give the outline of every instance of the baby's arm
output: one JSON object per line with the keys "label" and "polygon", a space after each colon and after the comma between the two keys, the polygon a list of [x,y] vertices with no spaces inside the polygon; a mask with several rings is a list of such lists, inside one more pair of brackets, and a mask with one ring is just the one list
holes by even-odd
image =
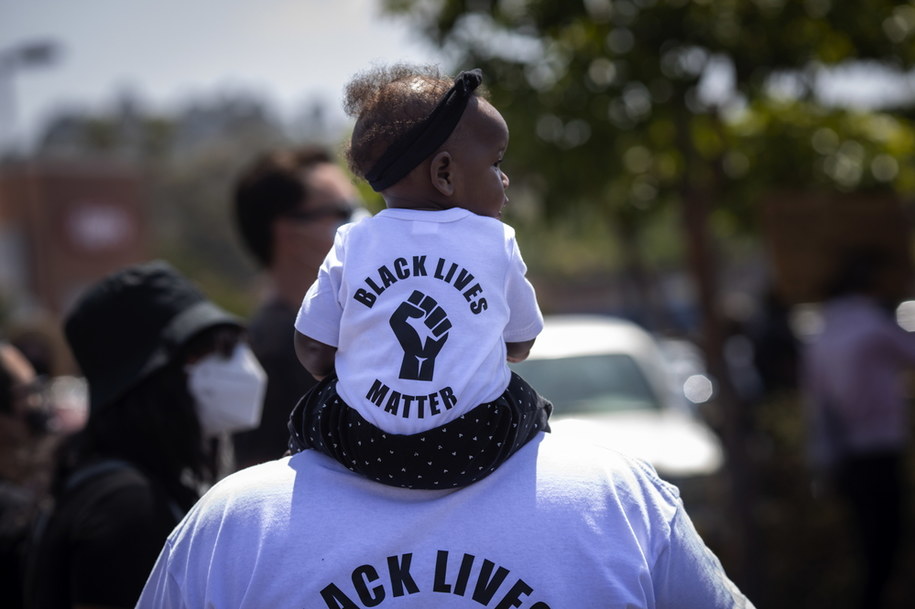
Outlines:
{"label": "baby's arm", "polygon": [[301,333],[296,330],[294,341],[296,355],[304,368],[318,380],[322,380],[334,370],[336,348],[317,341]]}
{"label": "baby's arm", "polygon": [[527,358],[534,343],[535,339],[522,342],[506,342],[507,352],[507,360],[510,362],[521,362]]}

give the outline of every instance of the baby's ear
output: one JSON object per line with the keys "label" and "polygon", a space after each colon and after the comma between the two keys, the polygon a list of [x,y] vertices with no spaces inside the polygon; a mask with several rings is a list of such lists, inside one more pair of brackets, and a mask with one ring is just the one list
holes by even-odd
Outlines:
{"label": "baby's ear", "polygon": [[433,186],[442,194],[449,197],[454,194],[453,167],[452,157],[448,151],[441,151],[434,156],[430,165],[430,176]]}

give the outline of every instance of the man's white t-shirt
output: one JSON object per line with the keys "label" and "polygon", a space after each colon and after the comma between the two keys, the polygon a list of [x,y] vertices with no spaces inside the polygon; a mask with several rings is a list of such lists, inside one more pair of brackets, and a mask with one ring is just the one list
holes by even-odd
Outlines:
{"label": "man's white t-shirt", "polygon": [[506,361],[506,342],[522,342],[536,338],[544,323],[512,228],[495,218],[479,216],[459,207],[441,211],[386,209],[373,217],[342,227],[300,309],[295,325],[298,332],[337,349],[335,366],[338,377],[337,391],[342,399],[375,426],[390,433],[413,434],[443,425],[481,404],[497,399],[507,388],[510,374]]}
{"label": "man's white t-shirt", "polygon": [[625,608],[716,609],[753,607],[725,575],[720,564],[696,533],[674,488],[660,480],[650,465],[570,437],[541,433],[483,481],[458,490],[414,490],[382,485],[355,474],[327,456],[311,450],[235,473],[213,486],[169,537],[137,605],[139,609],[174,609],[214,607],[221,609],[337,609],[500,608],[546,609]]}

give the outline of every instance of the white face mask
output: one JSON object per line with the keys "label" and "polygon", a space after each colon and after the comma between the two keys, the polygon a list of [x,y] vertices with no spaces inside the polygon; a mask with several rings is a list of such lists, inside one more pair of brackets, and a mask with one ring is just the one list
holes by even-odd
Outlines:
{"label": "white face mask", "polygon": [[197,412],[204,435],[209,437],[224,432],[241,431],[257,427],[260,421],[267,379],[266,374],[248,345],[239,343],[229,357],[213,353],[186,367],[189,376],[188,388],[197,405]]}

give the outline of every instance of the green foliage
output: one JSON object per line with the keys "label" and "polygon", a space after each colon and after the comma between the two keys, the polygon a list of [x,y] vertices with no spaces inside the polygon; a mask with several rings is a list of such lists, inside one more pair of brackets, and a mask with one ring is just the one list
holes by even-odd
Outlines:
{"label": "green foliage", "polygon": [[[826,107],[817,99],[815,82],[829,64],[868,60],[901,74],[915,63],[915,3],[880,0],[611,0],[384,0],[388,11],[412,22],[448,52],[456,68],[482,67],[490,97],[512,127],[507,166],[513,187],[537,192],[546,221],[578,214],[589,222],[626,226],[640,232],[663,216],[662,209],[682,205],[685,192],[701,192],[717,215],[732,216],[727,223],[749,234],[756,230],[754,205],[766,191],[779,188],[882,189],[912,194],[912,121],[901,114],[873,114]],[[791,96],[779,94],[772,83],[791,84]],[[715,95],[708,92],[717,79],[726,83]]]}
{"label": "green foliage", "polygon": [[811,184],[840,191],[863,190],[886,190],[912,196],[913,171],[911,151],[915,149],[915,130],[911,121],[886,113],[868,113],[823,108],[804,102],[774,102],[764,99],[731,126],[737,153],[744,154],[754,170],[747,173],[747,181],[776,177],[779,184],[801,187]]}

